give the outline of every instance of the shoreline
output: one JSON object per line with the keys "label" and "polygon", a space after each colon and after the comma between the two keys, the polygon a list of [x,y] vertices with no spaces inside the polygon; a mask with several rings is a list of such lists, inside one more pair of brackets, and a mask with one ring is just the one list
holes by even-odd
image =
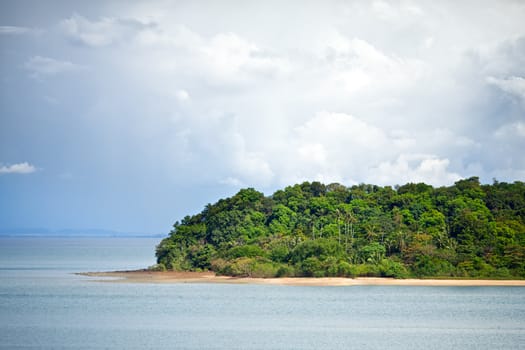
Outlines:
{"label": "shoreline", "polygon": [[156,283],[161,284],[194,283],[235,284],[285,285],[288,286],[364,286],[368,285],[385,286],[449,286],[459,287],[463,286],[467,287],[482,286],[518,286],[525,287],[525,280],[493,280],[471,279],[399,279],[376,277],[360,277],[356,278],[332,277],[324,277],[320,278],[308,277],[255,278],[245,277],[218,276],[211,272],[190,272],[168,271],[165,272],[142,270],[130,271],[94,272],[75,273],[78,275],[97,278],[92,280],[97,282],[118,283]]}

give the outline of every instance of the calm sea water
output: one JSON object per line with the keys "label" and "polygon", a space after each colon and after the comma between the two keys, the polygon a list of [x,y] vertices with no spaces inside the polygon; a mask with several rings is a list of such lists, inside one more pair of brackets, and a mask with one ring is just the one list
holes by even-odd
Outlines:
{"label": "calm sea water", "polygon": [[409,287],[387,286],[319,287],[201,284],[119,284],[95,282],[87,277],[75,276],[73,272],[140,268],[154,263],[154,247],[160,239],[125,238],[0,238],[0,349],[328,349],[525,349],[525,287]]}

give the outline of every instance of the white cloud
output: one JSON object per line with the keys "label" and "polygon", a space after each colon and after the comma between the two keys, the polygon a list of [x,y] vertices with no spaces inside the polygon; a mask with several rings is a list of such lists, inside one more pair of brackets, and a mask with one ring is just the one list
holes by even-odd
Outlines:
{"label": "white cloud", "polygon": [[72,41],[85,45],[95,47],[101,47],[116,44],[134,39],[142,30],[154,27],[154,24],[143,23],[134,19],[127,19],[108,17],[104,17],[97,21],[91,21],[84,17],[74,13],[70,18],[61,21],[61,27]]}
{"label": "white cloud", "polygon": [[[387,141],[387,137],[381,129],[367,123],[360,119],[348,114],[340,113],[333,113],[325,111],[320,113],[296,129],[299,142],[308,144],[312,142],[321,141],[327,147],[333,151],[345,153],[356,153],[355,150],[359,150],[365,152],[382,148]],[[347,146],[344,150],[342,146]]]}
{"label": "white cloud", "polygon": [[220,32],[210,36],[204,36],[183,25],[169,26],[163,27],[159,25],[139,31],[134,41],[127,42],[135,57],[129,57],[129,64],[143,73],[150,76],[146,78],[158,81],[158,75],[189,75],[207,85],[218,86],[245,86],[284,75],[291,71],[291,66],[285,57],[269,49],[260,46],[236,33],[230,32]]}
{"label": "white cloud", "polygon": [[[37,39],[22,27],[0,27],[5,71],[6,95],[1,104],[7,118],[1,129],[4,154],[11,149],[38,149],[39,162],[67,167],[72,174],[84,174],[83,187],[96,191],[91,195],[101,203],[108,197],[107,187],[113,184],[111,200],[127,198],[130,186],[146,194],[137,203],[154,203],[151,219],[163,222],[156,213],[167,212],[166,216],[187,214],[188,205],[180,205],[182,212],[175,214],[169,209],[174,196],[162,196],[167,189],[180,196],[190,192],[194,204],[214,199],[223,186],[252,186],[267,192],[304,180],[336,181],[348,185],[364,182],[394,185],[425,180],[435,185],[450,184],[459,177],[478,175],[486,183],[494,177],[501,181],[525,180],[525,153],[523,80],[525,76],[525,2],[488,0],[481,5],[472,0],[460,1],[328,1],[300,2],[175,1],[92,2],[83,6],[70,2],[57,2],[24,18],[23,25],[35,29],[45,25]],[[21,134],[36,133],[53,136],[55,143],[44,143],[38,138],[20,138]],[[30,85],[22,76],[29,73],[36,77],[61,77]],[[84,68],[77,65],[89,61],[89,74],[60,74]],[[24,70],[20,70],[20,53],[28,57]],[[57,24],[56,15],[68,14]],[[24,104],[15,98],[10,95],[24,97]]]}
{"label": "white cloud", "polygon": [[18,163],[10,165],[6,165],[0,166],[0,174],[29,174],[34,172],[38,169],[32,165],[27,162],[21,162],[23,163]]}
{"label": "white cloud", "polygon": [[177,99],[182,102],[186,101],[190,99],[190,95],[189,94],[186,90],[182,89],[178,89],[174,94],[176,98]]}
{"label": "white cloud", "polygon": [[387,184],[391,184],[394,179],[400,184],[411,182],[422,182],[435,185],[448,185],[462,178],[459,174],[449,171],[448,168],[450,162],[447,158],[441,159],[433,155],[408,154],[402,154],[394,161],[386,161],[381,163],[375,168],[371,169],[369,176],[372,183]]}
{"label": "white cloud", "polygon": [[385,19],[389,19],[396,16],[397,15],[397,11],[390,5],[387,2],[383,1],[374,1],[372,4],[372,8],[373,10],[380,18]]}
{"label": "white cloud", "polygon": [[[290,141],[290,147],[296,151],[284,156],[280,163],[288,164],[285,169],[286,175],[283,184],[293,179],[311,179],[336,181],[346,183],[353,183],[365,180],[369,182],[373,180],[380,184],[393,184],[414,179],[440,185],[456,179],[460,176],[448,170],[449,161],[433,155],[419,155],[419,144],[414,142],[413,136],[406,132],[398,131],[387,133],[379,127],[368,123],[351,115],[340,113],[321,112],[296,129],[295,137]],[[277,173],[282,174],[284,169],[279,169]]]}
{"label": "white cloud", "polygon": [[67,61],[62,61],[47,57],[38,56],[34,56],[25,63],[24,67],[31,72],[33,76],[37,77],[44,76],[51,76],[56,75],[62,73],[75,71],[80,70],[85,68],[80,65]]}
{"label": "white cloud", "polygon": [[[378,181],[387,185],[411,181],[426,181],[437,184],[453,181],[477,164],[485,177],[510,152],[519,159],[512,147],[520,144],[518,140],[504,147],[499,134],[517,136],[516,122],[521,110],[519,106],[511,113],[485,115],[485,101],[495,107],[495,97],[486,91],[516,95],[522,94],[523,72],[520,67],[523,49],[516,26],[498,28],[497,41],[486,47],[483,35],[474,35],[473,28],[487,35],[493,33],[474,21],[463,21],[464,6],[448,4],[433,6],[423,3],[377,1],[373,3],[338,3],[335,7],[315,5],[313,11],[297,14],[292,7],[283,4],[282,15],[295,21],[285,21],[264,5],[257,7],[257,17],[252,14],[253,4],[235,11],[218,10],[219,16],[204,12],[199,4],[183,7],[157,2],[120,8],[119,18],[102,14],[94,20],[76,14],[60,23],[71,42],[99,49],[82,51],[100,65],[101,76],[108,75],[113,79],[102,79],[98,90],[99,112],[118,109],[115,115],[127,115],[128,132],[156,142],[148,154],[158,154],[180,178],[233,185],[274,186],[314,179],[347,183]],[[136,96],[132,108],[126,109],[127,99],[114,92],[130,90]],[[518,162],[500,168],[521,167]],[[480,10],[475,10],[472,17],[481,18]],[[78,46],[69,45],[68,50],[79,50]],[[120,121],[106,125],[121,125]],[[181,163],[185,171],[176,168]],[[452,16],[438,17],[449,12]]]}
{"label": "white cloud", "polygon": [[436,40],[432,37],[430,36],[426,38],[425,38],[423,43],[423,47],[426,49],[431,49],[434,44],[434,40]]}
{"label": "white cloud", "polygon": [[[241,134],[238,124],[235,120],[226,120],[222,121],[230,124],[219,125],[212,123],[206,130],[207,133],[206,138],[209,145],[207,146],[213,155],[216,161],[224,163],[226,173],[231,174],[229,177],[237,179],[243,183],[257,183],[264,186],[271,184],[274,176],[273,171],[264,151],[256,152],[249,149],[246,138]],[[195,142],[200,142],[203,137],[199,137]],[[219,131],[221,135],[213,135]],[[223,128],[218,130],[217,127]]]}
{"label": "white cloud", "polygon": [[240,148],[233,156],[233,165],[232,169],[234,174],[238,174],[243,179],[245,179],[244,183],[256,183],[262,186],[267,186],[271,184],[274,176],[274,174],[268,161],[264,156],[264,155],[258,152],[250,152]]}
{"label": "white cloud", "polygon": [[145,47],[149,50],[174,49],[182,49],[190,51],[195,51],[204,44],[204,39],[203,37],[186,26],[181,24],[177,24],[174,26],[168,25],[162,26],[158,25],[149,27],[136,33],[136,43],[140,46]]}
{"label": "white cloud", "polygon": [[[128,55],[134,62],[133,68],[152,89],[180,91],[171,84],[187,87],[200,103],[182,104],[184,93],[177,96],[177,119],[190,134],[187,145],[194,158],[202,158],[211,167],[219,168],[217,179],[235,179],[243,184],[284,185],[298,180],[317,179],[340,181],[346,183],[378,181],[391,184],[401,183],[411,176],[437,184],[455,180],[484,152],[489,141],[481,138],[486,129],[475,110],[487,76],[494,77],[500,85],[516,93],[516,82],[507,78],[524,76],[516,70],[520,41],[493,54],[480,49],[477,43],[458,40],[456,47],[454,33],[430,17],[436,8],[408,3],[377,2],[371,6],[353,5],[352,15],[361,14],[365,19],[371,11],[381,19],[379,32],[392,33],[378,36],[376,31],[360,30],[358,18],[344,23],[327,21],[319,28],[302,28],[294,39],[286,41],[277,36],[270,40],[250,26],[240,28],[234,25],[209,29],[206,25],[199,30],[184,20],[168,23],[166,18],[156,17],[156,28],[141,31],[133,47],[141,56]],[[232,115],[237,119],[234,127],[220,125],[217,115]],[[464,58],[468,52],[479,52],[480,69]],[[195,145],[200,142],[209,142],[212,146]],[[452,18],[449,26],[459,25]],[[311,39],[301,41],[303,34]],[[395,169],[408,169],[406,174]],[[507,67],[515,67],[511,75]],[[483,170],[489,165],[481,161]]]}
{"label": "white cloud", "polygon": [[24,34],[30,32],[31,30],[30,28],[18,26],[0,26],[0,35],[13,35]]}
{"label": "white cloud", "polygon": [[288,71],[287,63],[281,58],[277,57],[266,51],[260,48],[255,44],[246,40],[234,33],[220,33],[214,36],[200,49],[209,68],[211,73],[221,79],[226,79],[230,80],[240,74],[242,79],[245,74],[257,74],[266,75]]}
{"label": "white cloud", "polygon": [[[265,132],[260,137],[266,141],[259,145],[252,139],[246,136],[246,130],[242,130],[240,121],[235,118],[219,118],[214,121],[209,120],[204,127],[201,120],[186,121],[193,124],[187,127],[192,130],[191,137],[185,134],[186,148],[191,151],[200,159],[208,159],[202,166],[206,169],[216,169],[216,182],[237,187],[241,185],[269,187],[280,186],[307,180],[314,180],[352,184],[365,181],[391,185],[412,181],[423,181],[436,185],[450,183],[458,179],[461,175],[449,169],[450,161],[445,157],[432,154],[420,154],[421,141],[407,131],[399,130],[388,133],[380,128],[352,115],[324,111],[303,122],[287,133]],[[452,134],[441,132],[434,136],[435,142],[451,143],[456,137]],[[469,143],[460,142],[454,147],[472,147]]]}
{"label": "white cloud", "polygon": [[322,166],[326,164],[327,157],[325,147],[320,143],[307,143],[302,145],[299,145],[297,150],[299,157],[305,161],[311,162],[312,164],[316,164]]}
{"label": "white cloud", "polygon": [[376,14],[379,19],[386,21],[405,21],[411,17],[416,16],[421,16],[425,13],[421,8],[413,4],[406,2],[401,2],[399,5],[395,3],[384,1],[374,1],[371,6],[372,12]]}
{"label": "white cloud", "polygon": [[321,48],[321,60],[325,64],[324,75],[321,79],[323,89],[329,93],[348,96],[355,95],[372,94],[375,100],[380,93],[388,97],[388,93],[396,96],[399,92],[418,84],[428,71],[423,61],[413,58],[402,58],[392,54],[385,53],[369,42],[359,37],[349,38],[336,31],[328,33],[322,41],[325,46]]}

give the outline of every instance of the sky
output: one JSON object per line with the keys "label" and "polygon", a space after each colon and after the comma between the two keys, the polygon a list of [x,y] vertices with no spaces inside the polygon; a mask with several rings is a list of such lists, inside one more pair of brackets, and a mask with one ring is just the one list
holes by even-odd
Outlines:
{"label": "sky", "polygon": [[192,1],[4,1],[0,3],[0,229],[28,227],[61,228],[95,228],[144,233],[167,233],[174,222],[246,187],[253,187],[268,195],[285,186],[306,181],[337,182],[347,186],[363,183],[391,185],[420,182],[447,187],[459,179],[478,175],[483,183],[525,181],[525,1]]}

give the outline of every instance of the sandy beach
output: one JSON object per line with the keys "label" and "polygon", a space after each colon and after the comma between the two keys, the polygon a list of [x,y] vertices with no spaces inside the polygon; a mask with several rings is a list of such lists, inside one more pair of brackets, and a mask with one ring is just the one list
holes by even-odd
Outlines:
{"label": "sandy beach", "polygon": [[301,286],[357,286],[361,285],[400,286],[525,286],[525,280],[492,280],[438,279],[400,279],[368,277],[350,278],[331,277],[321,278],[295,277],[275,278],[251,278],[247,277],[243,278],[224,276],[217,276],[212,272],[179,272],[175,271],[159,272],[143,270],[136,271],[95,272],[79,273],[79,275],[93,277],[95,281],[99,281],[115,283],[217,283],[240,284],[257,284],[278,285]]}

